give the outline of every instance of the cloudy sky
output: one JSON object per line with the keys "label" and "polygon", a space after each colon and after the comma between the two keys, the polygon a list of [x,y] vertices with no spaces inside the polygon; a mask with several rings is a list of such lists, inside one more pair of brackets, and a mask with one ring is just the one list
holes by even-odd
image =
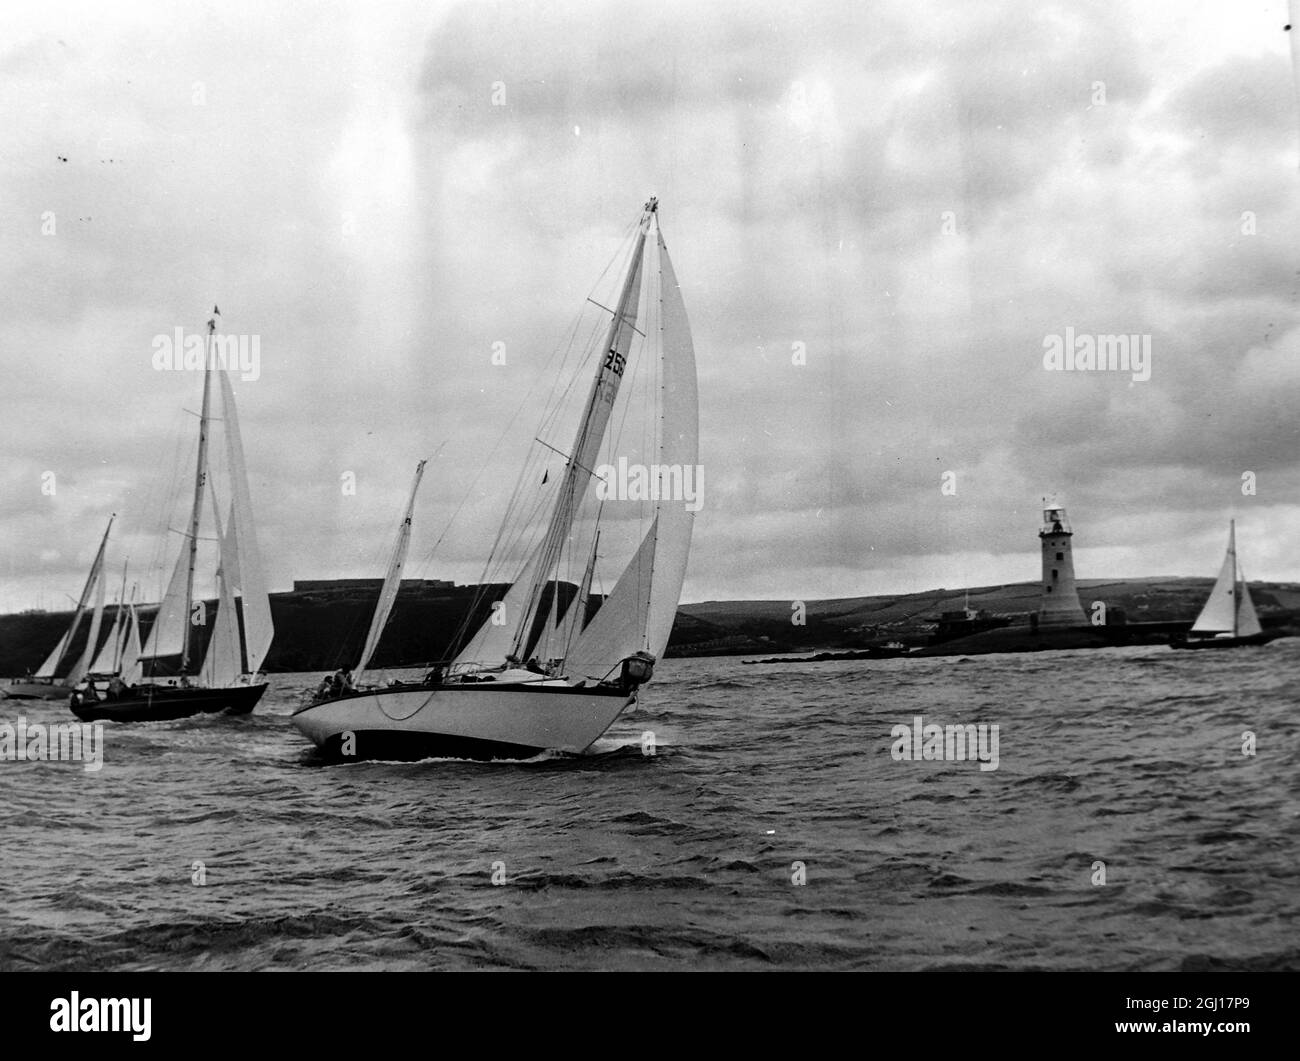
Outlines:
{"label": "cloudy sky", "polygon": [[[119,513],[110,562],[129,555],[146,597],[157,600],[180,525],[200,383],[198,374],[153,369],[154,337],[201,328],[217,302],[225,331],[258,337],[260,378],[236,382],[260,536],[274,590],[299,578],[379,575],[416,459],[432,457],[417,511],[410,574],[474,581],[515,471],[475,476],[531,388],[646,198],[656,194],[696,339],[706,488],[683,598],[821,598],[1035,579],[1039,498],[1059,491],[1071,512],[1079,577],[1215,573],[1232,515],[1251,578],[1300,580],[1300,132],[1285,2],[965,2],[573,3],[227,3],[206,4],[5,4],[0,14],[0,610],[65,606],[79,588],[109,512]],[[1151,373],[1045,370],[1044,342],[1072,333],[1150,336]]]}

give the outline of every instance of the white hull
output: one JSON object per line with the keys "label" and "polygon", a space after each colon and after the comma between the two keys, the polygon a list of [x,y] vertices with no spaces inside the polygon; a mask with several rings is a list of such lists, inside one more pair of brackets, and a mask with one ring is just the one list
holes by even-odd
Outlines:
{"label": "white hull", "polygon": [[548,749],[579,753],[600,737],[635,698],[635,694],[574,688],[557,683],[486,683],[388,689],[353,694],[300,709],[291,722],[330,757],[345,761],[352,759],[416,759],[439,756],[474,758],[526,758]]}

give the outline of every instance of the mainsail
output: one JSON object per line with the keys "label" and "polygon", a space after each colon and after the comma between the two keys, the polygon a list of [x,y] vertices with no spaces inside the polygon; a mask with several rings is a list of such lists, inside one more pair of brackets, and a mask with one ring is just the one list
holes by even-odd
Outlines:
{"label": "mainsail", "polygon": [[381,637],[400,587],[402,570],[409,545],[415,500],[427,461],[421,460],[417,466],[403,520],[399,528],[397,537],[362,653],[353,677],[354,683],[359,685]]}

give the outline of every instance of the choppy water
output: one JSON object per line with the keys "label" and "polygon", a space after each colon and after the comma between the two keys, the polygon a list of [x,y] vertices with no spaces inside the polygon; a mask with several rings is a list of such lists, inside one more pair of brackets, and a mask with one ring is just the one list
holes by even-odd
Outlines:
{"label": "choppy water", "polygon": [[[95,774],[77,764],[0,762],[0,969],[551,969],[1300,968],[1300,641],[1217,653],[1144,648],[972,658],[746,666],[733,659],[664,661],[642,700],[589,755],[519,763],[322,764],[286,717],[319,675],[279,675],[253,717],[105,726],[105,765]],[[974,762],[895,762],[890,728],[921,714],[927,722],[999,724],[999,769],[982,772]],[[0,701],[0,721],[63,719],[64,708]],[[1242,755],[1243,731],[1256,734],[1257,755]],[[642,755],[643,732],[654,732],[655,755]],[[493,885],[493,862],[504,862],[505,885]],[[195,861],[204,863],[205,885],[193,884]],[[1105,862],[1106,884],[1094,884],[1096,862]],[[803,862],[807,884],[791,882]]]}

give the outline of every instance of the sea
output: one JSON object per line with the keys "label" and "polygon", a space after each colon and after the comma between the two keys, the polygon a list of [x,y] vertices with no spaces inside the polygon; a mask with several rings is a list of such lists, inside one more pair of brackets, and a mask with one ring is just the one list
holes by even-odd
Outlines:
{"label": "sea", "polygon": [[[514,762],[324,763],[288,719],[321,674],[278,674],[253,716],[103,726],[103,763],[0,761],[0,970],[1297,970],[1300,960],[1300,639],[1260,647],[1194,652],[1148,647],[945,658],[749,665],[737,658],[663,660],[638,703],[587,753]],[[984,726],[983,758],[913,758],[928,726]],[[0,722],[70,720],[63,705],[0,700]]]}

